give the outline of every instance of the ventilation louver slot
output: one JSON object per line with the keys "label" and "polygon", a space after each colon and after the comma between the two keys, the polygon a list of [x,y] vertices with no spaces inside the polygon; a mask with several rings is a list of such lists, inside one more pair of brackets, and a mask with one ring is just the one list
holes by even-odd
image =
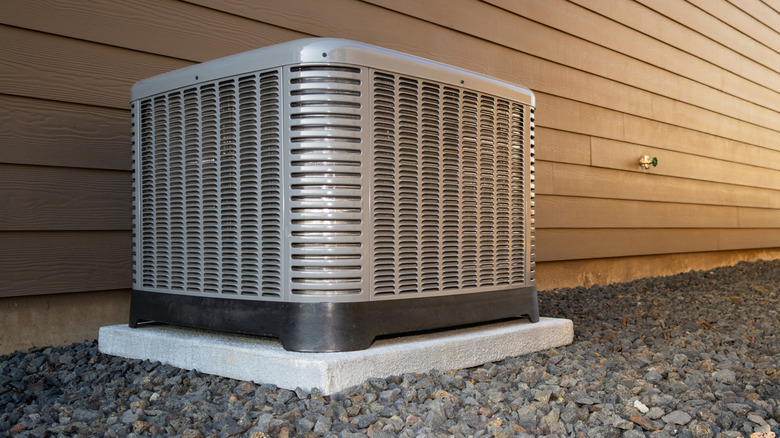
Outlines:
{"label": "ventilation louver slot", "polygon": [[350,295],[362,293],[365,289],[362,265],[364,248],[363,241],[364,183],[363,179],[364,141],[362,109],[365,95],[363,74],[359,68],[319,66],[292,67],[289,72],[290,132],[289,170],[290,174],[289,198],[290,216],[291,292],[295,295]]}
{"label": "ventilation louver slot", "polygon": [[383,72],[374,72],[372,77],[373,179],[373,293],[378,296],[449,291],[489,290],[524,283],[526,279],[526,214],[524,210],[525,188],[524,180],[526,147],[525,143],[525,105],[456,87]]}
{"label": "ventilation louver slot", "polygon": [[257,74],[230,78],[145,99],[136,104],[140,128],[135,140],[140,164],[139,210],[136,218],[141,244],[137,259],[141,285],[147,289],[188,294],[239,295],[248,299],[281,299],[281,227],[282,223],[280,132],[280,72],[273,70]]}

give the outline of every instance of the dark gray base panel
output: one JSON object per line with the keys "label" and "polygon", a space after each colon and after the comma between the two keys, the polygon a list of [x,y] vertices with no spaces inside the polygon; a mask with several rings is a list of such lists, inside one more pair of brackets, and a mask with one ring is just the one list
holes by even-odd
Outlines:
{"label": "dark gray base panel", "polygon": [[376,336],[440,329],[526,316],[533,322],[538,322],[539,316],[536,286],[498,291],[435,297],[345,303],[322,302],[318,303],[295,303],[216,298],[132,290],[129,326],[135,328],[143,321],[153,321],[183,326],[279,338],[284,348],[289,351],[318,352],[352,351],[369,348]]}

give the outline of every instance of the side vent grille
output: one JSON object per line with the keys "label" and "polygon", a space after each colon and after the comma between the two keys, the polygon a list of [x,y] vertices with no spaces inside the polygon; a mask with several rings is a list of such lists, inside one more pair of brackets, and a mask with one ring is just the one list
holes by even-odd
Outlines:
{"label": "side vent grille", "polygon": [[373,180],[372,190],[373,248],[373,295],[386,295],[497,288],[524,283],[526,268],[526,214],[524,210],[525,188],[524,180],[526,147],[525,105],[460,88],[377,71],[372,74]]}
{"label": "side vent grille", "polygon": [[136,255],[141,287],[183,293],[231,294],[266,299],[281,298],[281,233],[280,72],[273,70],[257,74],[230,78],[141,100],[136,106],[140,128],[134,137],[140,168],[138,231],[142,244]]}
{"label": "side vent grille", "polygon": [[291,147],[289,154],[289,184],[291,293],[297,295],[349,295],[362,293],[365,289],[363,268],[363,211],[366,200],[364,196],[363,164],[365,147],[362,111],[366,97],[364,76],[359,68],[319,66],[291,67],[289,73],[289,128]]}

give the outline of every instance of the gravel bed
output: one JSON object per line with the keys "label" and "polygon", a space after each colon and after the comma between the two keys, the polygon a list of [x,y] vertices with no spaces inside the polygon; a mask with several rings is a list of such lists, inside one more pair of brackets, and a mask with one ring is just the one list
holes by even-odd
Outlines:
{"label": "gravel bed", "polygon": [[126,359],[99,354],[96,342],[41,348],[0,356],[0,436],[83,436],[286,437],[290,436],[333,437],[527,437],[531,436],[622,437],[773,437],[780,434],[780,261],[741,263],[736,266],[610,285],[539,292],[542,315],[572,318],[576,337],[572,345],[461,370],[376,378],[332,396],[223,378],[144,361]]}

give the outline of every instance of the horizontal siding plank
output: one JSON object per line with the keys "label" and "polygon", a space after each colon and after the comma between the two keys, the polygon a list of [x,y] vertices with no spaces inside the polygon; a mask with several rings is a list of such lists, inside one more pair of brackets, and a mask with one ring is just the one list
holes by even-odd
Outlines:
{"label": "horizontal siding plank", "polygon": [[[777,90],[768,85],[778,80],[778,74],[752,62],[743,62],[733,71],[734,65],[724,65],[724,58],[739,64],[741,60],[737,54],[668,19],[639,3],[622,0],[606,3],[595,0],[569,0],[637,31],[634,37],[613,43],[616,44],[630,44],[632,47],[640,43],[647,43],[646,50],[640,52],[643,58],[652,61],[655,65],[664,66],[671,71],[680,73],[689,78],[698,78],[707,72],[717,71],[722,83],[717,88],[737,96],[746,95],[749,100],[776,110],[779,102]],[[726,86],[727,80],[735,86]],[[703,69],[698,74],[695,69]],[[703,78],[702,83],[708,83]]]}
{"label": "horizontal siding plank", "polygon": [[536,238],[536,259],[539,262],[612,257],[622,257],[652,254],[664,254],[780,247],[780,229],[539,229]]}
{"label": "horizontal siding plank", "polygon": [[[594,198],[537,195],[536,204],[536,229],[563,228],[739,228],[740,222],[737,207],[713,206]],[[776,227],[780,218],[780,210],[767,210],[775,213],[762,218],[767,222],[762,222],[758,216],[753,223],[753,228],[761,228]]]}
{"label": "horizontal siding plank", "polygon": [[119,2],[104,1],[92,2],[45,0],[30,1],[22,0],[4,0],[0,5],[0,21],[6,24],[53,34],[182,59],[200,62],[307,36],[306,34],[227,14],[211,9],[171,0],[126,0]]}
{"label": "horizontal siding plank", "polygon": [[0,231],[69,230],[129,230],[132,225],[131,172],[77,169],[71,168],[38,167],[0,164],[0,199],[4,200],[3,207],[0,211]]}
{"label": "horizontal siding plank", "polygon": [[0,163],[33,164],[52,166],[129,170],[131,166],[131,138],[130,133],[131,117],[129,111],[10,96],[0,94],[0,142],[3,146],[0,150]]}
{"label": "horizontal siding plank", "polygon": [[0,82],[0,94],[5,94],[123,109],[129,108],[130,87],[139,80],[193,64],[189,62],[138,52],[6,26],[0,26],[0,69],[3,73]]}
{"label": "horizontal siding plank", "polygon": [[537,126],[535,129],[535,155],[537,160],[540,160],[590,165],[590,137],[585,135],[551,129]]}
{"label": "horizontal siding plank", "polygon": [[[754,187],[780,190],[780,170],[774,170],[676,152],[598,138],[592,138],[591,147],[593,166],[638,172],[646,172],[654,174],[706,181],[717,182]],[[639,158],[645,154],[658,158],[658,166],[643,170],[638,164]]]}
{"label": "horizontal siding plank", "polygon": [[[627,74],[637,71],[637,78],[644,87],[649,87],[648,80],[656,80],[659,86],[670,88],[667,92],[652,91],[665,95],[685,90],[668,78],[678,74],[703,86],[700,91],[706,96],[711,94],[703,92],[707,87],[725,92],[735,97],[780,112],[780,94],[777,90],[745,79],[628,26],[623,19],[637,13],[648,12],[644,7],[628,1],[614,1],[607,4],[590,0],[550,0],[542,2],[517,2],[510,0],[490,0],[491,3],[538,22],[562,31],[639,61],[621,61],[618,65],[625,65]],[[669,73],[663,74],[644,72],[647,68],[639,65],[648,65]],[[738,84],[738,88],[724,87],[727,78],[730,83]],[[599,61],[604,53],[594,59]],[[587,51],[581,56],[589,56]],[[613,67],[609,62],[605,66]],[[625,83],[635,83],[629,80]]]}
{"label": "horizontal siding plank", "polygon": [[762,23],[767,27],[777,32],[780,27],[780,5],[776,5],[771,7],[761,0],[741,0],[737,1],[731,0],[726,0],[731,4],[740,9],[756,20]]}
{"label": "horizontal siding plank", "polygon": [[[561,131],[571,131],[591,136],[617,140],[624,139],[633,143],[661,149],[667,149],[755,166],[780,170],[780,150],[776,150],[744,144],[737,141],[664,123],[630,115],[616,111],[539,92],[536,92],[537,101],[536,124]],[[540,143],[538,148],[543,149],[545,144]]]}
{"label": "horizontal siding plank", "polygon": [[683,102],[671,100],[660,96],[653,96],[652,102],[653,112],[653,119],[673,125],[711,134],[777,151],[780,151],[780,147],[777,143],[777,139],[780,135],[780,131],[749,124],[726,116],[722,116],[701,108],[693,106]]}
{"label": "horizontal siding plank", "polygon": [[624,118],[623,113],[552,95],[535,91],[537,106],[535,120],[538,125],[562,131],[570,131],[592,136],[616,139],[622,139],[624,134]]}
{"label": "horizontal siding plank", "polygon": [[536,167],[536,193],[543,194],[569,196],[651,201],[704,205],[733,206],[755,208],[780,209],[780,191],[719,183],[708,182],[660,175],[648,172],[636,172],[593,167],[570,164],[538,161]]}
{"label": "horizontal siding plank", "polygon": [[[749,9],[746,5],[749,1],[741,1],[740,8],[725,1],[697,0],[688,0],[688,2],[703,10],[746,35],[753,39],[753,45],[756,41],[779,54],[780,52],[780,33],[777,32],[777,27],[773,29],[749,14],[743,9]],[[779,16],[776,12],[764,10],[764,16],[768,13],[777,17]],[[777,24],[780,25],[780,19]]]}
{"label": "horizontal siding plank", "polygon": [[[667,0],[636,0],[642,4],[677,23],[680,35],[675,41],[680,47],[714,63],[743,77],[750,78],[760,83],[765,80],[777,83],[780,63],[780,54],[762,45],[757,44],[739,31],[715,18],[701,9],[687,2],[672,3]],[[674,38],[675,34],[668,37]],[[687,29],[694,31],[689,33]]]}
{"label": "horizontal siding plank", "polygon": [[129,288],[131,284],[132,261],[131,231],[95,231],[75,232],[54,231],[50,232],[0,232],[0,297],[67,293],[74,292],[96,291]]}
{"label": "horizontal siding plank", "polygon": [[780,209],[754,208],[689,204],[631,200],[542,195],[536,195],[536,224],[538,229],[559,228],[754,228],[780,228]]}
{"label": "horizontal siding plank", "polygon": [[[281,14],[283,7],[276,4],[268,6],[273,10],[266,14],[235,1],[193,0],[199,4],[221,9],[235,14],[244,15],[280,26],[301,29],[307,33],[326,36],[349,28],[348,37],[456,65],[530,87],[534,90],[645,117],[652,117],[649,103],[654,95],[623,84],[493,44],[438,26],[371,5],[342,0],[329,1],[329,8],[321,8],[319,3],[310,0],[297,3],[296,14]],[[775,148],[777,131],[733,119],[716,113],[706,112],[708,122],[710,118],[720,121],[718,128],[725,137],[769,148]],[[670,123],[682,118],[681,114],[654,111]],[[384,35],[391,28],[396,36],[386,45]],[[676,111],[697,111],[696,107],[675,106]],[[700,120],[694,117],[686,117],[695,124],[691,128],[697,129]],[[383,29],[376,29],[375,22],[384,22]],[[461,53],[470,53],[465,59]],[[453,51],[451,47],[458,47],[459,51]],[[405,29],[401,33],[395,29]],[[421,41],[426,43],[420,48]]]}
{"label": "horizontal siding plank", "polygon": [[765,227],[780,228],[780,210],[774,209],[765,209],[737,207],[739,227],[744,228],[763,228]]}
{"label": "horizontal siding plank", "polygon": [[760,147],[756,147],[732,140],[710,134],[687,129],[652,120],[624,114],[623,123],[625,128],[623,138],[626,142],[702,156],[765,168],[780,170],[780,151]]}
{"label": "horizontal siding plank", "polygon": [[[553,16],[560,31],[481,2],[464,2],[457,8],[449,8],[446,0],[434,0],[423,2],[411,0],[370,0],[375,4],[435,23],[441,26],[446,26],[487,41],[599,76],[674,100],[679,100],[726,116],[773,129],[780,125],[780,113],[724,93],[690,80],[682,80],[674,73],[643,62],[639,53],[647,48],[637,46],[630,57],[566,33],[572,31],[568,21],[575,20],[574,15],[594,15],[577,6],[562,0],[552,0],[541,2],[528,10],[547,8],[555,14],[547,13],[544,18]],[[640,94],[637,90],[609,92],[605,89],[605,94],[613,99],[627,99],[641,104],[642,100],[631,94]],[[629,30],[601,17],[593,17],[605,21],[605,25],[615,27],[612,39],[622,39]],[[594,24],[590,22],[583,32],[593,32]],[[568,94],[553,93],[550,88],[543,88],[545,92],[572,97]],[[590,87],[601,89],[592,77]],[[637,111],[625,110],[640,115]]]}
{"label": "horizontal siding plank", "polygon": [[[773,110],[780,111],[780,96],[777,91],[764,85],[753,82],[722,69],[713,64],[667,44],[642,32],[631,29],[633,33],[624,38],[614,38],[608,29],[601,30],[604,26],[591,24],[588,18],[583,17],[580,25],[586,29],[594,29],[588,35],[592,41],[631,56],[640,53],[643,60],[664,69],[713,88]],[[580,5],[613,20],[614,24],[622,28],[630,29],[624,20],[632,20],[634,15],[646,14],[650,12],[642,6],[631,2],[620,1],[612,2],[608,5],[590,0],[572,0]]]}

